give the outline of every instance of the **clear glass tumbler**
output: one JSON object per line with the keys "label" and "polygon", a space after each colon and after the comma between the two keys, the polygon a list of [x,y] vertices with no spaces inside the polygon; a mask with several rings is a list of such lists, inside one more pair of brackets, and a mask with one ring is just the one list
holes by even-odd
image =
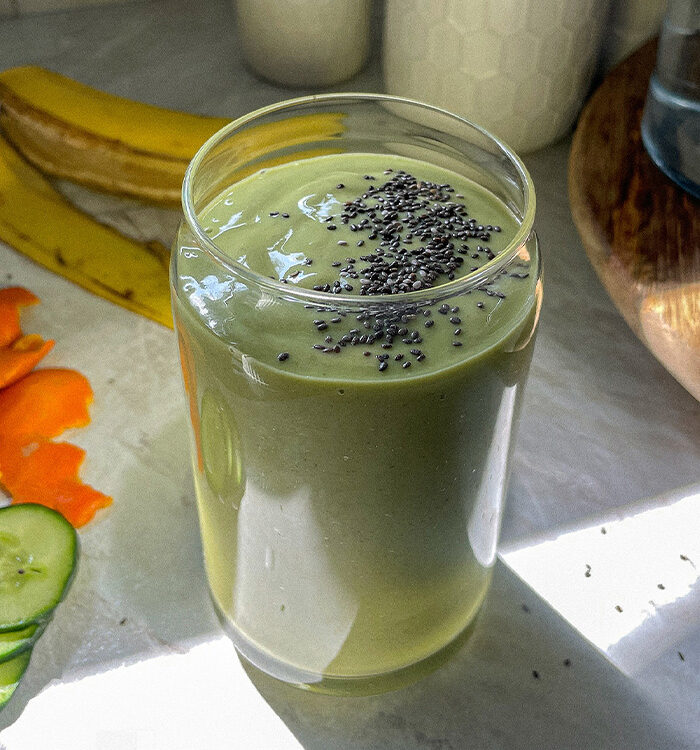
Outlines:
{"label": "clear glass tumbler", "polygon": [[[540,255],[533,227],[535,200],[532,182],[518,157],[484,130],[450,113],[412,101],[380,95],[346,94],[303,98],[276,104],[236,120],[208,141],[191,162],[183,187],[184,216],[171,257],[171,293],[191,424],[192,458],[205,563],[214,607],[240,654],[256,667],[281,680],[318,691],[343,694],[380,692],[414,680],[439,664],[464,640],[486,594],[495,559],[514,432],[532,353],[542,293]],[[234,195],[237,182],[270,166],[340,153],[395,155],[449,169],[485,188],[516,221],[517,229],[505,247],[476,270],[441,285],[401,294],[364,296],[305,289],[254,272],[206,231],[201,214],[225,190]],[[384,349],[366,333],[419,330],[427,348],[441,326],[424,323],[446,312],[460,321],[466,338],[445,363],[377,370],[375,356]],[[358,355],[368,348],[374,364],[360,377],[334,365],[304,337],[311,321],[326,318],[361,327],[341,342]],[[295,341],[305,341],[297,356],[283,362],[279,354]],[[509,284],[517,290],[510,296],[501,291]]]}

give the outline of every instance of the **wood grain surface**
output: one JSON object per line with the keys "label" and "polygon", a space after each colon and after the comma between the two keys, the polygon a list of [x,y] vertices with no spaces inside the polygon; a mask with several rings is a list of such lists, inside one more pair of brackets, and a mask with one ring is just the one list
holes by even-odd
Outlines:
{"label": "wood grain surface", "polygon": [[568,180],[572,214],[588,256],[607,292],[634,332],[677,380],[700,401],[700,202],[685,192],[659,170],[646,153],[641,138],[640,125],[649,79],[655,63],[656,44],[653,40],[631,55],[609,74],[591,98],[581,115],[570,152]]}

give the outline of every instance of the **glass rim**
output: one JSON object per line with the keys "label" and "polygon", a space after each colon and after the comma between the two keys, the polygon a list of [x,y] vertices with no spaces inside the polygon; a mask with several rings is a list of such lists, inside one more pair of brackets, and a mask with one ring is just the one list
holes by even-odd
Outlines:
{"label": "glass rim", "polygon": [[[395,95],[358,92],[318,94],[283,100],[252,111],[233,120],[211,136],[198,150],[187,167],[182,185],[181,200],[185,222],[203,249],[230,272],[276,295],[296,299],[324,307],[339,306],[365,308],[376,305],[419,304],[424,301],[451,297],[486,283],[500,270],[514,259],[533,234],[536,201],[534,185],[529,173],[521,159],[506,143],[482,127],[445,109],[416,100]],[[386,294],[366,296],[328,293],[289,285],[259,274],[225,255],[219,246],[205,233],[194,208],[193,185],[198,169],[208,154],[229,137],[231,133],[262,117],[317,103],[349,103],[358,101],[402,104],[437,113],[476,130],[494,144],[516,169],[524,188],[524,211],[518,230],[505,248],[477,270],[436,286],[399,294]]]}

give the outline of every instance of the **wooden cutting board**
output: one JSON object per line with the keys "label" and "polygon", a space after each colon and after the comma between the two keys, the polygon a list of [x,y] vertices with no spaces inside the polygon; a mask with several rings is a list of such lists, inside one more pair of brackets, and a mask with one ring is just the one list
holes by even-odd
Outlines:
{"label": "wooden cutting board", "polygon": [[640,125],[649,79],[655,63],[656,42],[652,41],[627,58],[607,76],[583,110],[572,144],[568,171],[569,193],[573,217],[589,258],[606,290],[632,330],[668,370],[696,399],[700,400],[700,202],[680,188],[657,168],[645,151],[641,138]]}

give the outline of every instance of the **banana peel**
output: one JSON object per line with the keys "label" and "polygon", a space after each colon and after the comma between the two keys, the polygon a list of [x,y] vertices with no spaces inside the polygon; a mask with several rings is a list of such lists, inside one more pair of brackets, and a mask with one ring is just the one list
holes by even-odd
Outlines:
{"label": "banana peel", "polygon": [[0,73],[0,125],[7,139],[33,164],[43,172],[104,191],[162,203],[177,203],[186,167],[200,146],[214,133],[228,123],[226,119],[205,117],[167,110],[112,95],[40,67],[26,66],[6,70]]}
{"label": "banana peel", "polygon": [[[186,167],[202,144],[230,120],[208,117],[165,109],[123,98],[98,90],[51,71],[35,66],[23,66],[0,72],[0,125],[6,137],[20,153],[43,173],[82,184],[95,189],[168,205],[177,204]],[[326,113],[300,116],[254,126],[237,134],[227,144],[227,158],[249,162],[270,151],[277,144],[288,146],[337,137],[342,131],[340,113]]]}
{"label": "banana peel", "polygon": [[[0,157],[0,239],[35,261],[97,295],[172,328],[168,278],[169,250],[159,242],[140,242],[127,237],[78,210],[61,195],[43,175],[51,175],[107,192],[169,205],[179,203],[182,182],[187,165],[204,141],[228,122],[224,119],[199,116],[160,108],[108,94],[42,68],[29,66],[0,71]],[[337,152],[333,147],[293,150],[289,147],[335,140],[343,133],[342,112],[304,115],[252,126],[233,135],[213,158],[214,170],[234,182],[262,168],[296,159]],[[215,196],[223,186],[210,179],[207,195],[196,195],[197,204]]]}
{"label": "banana peel", "polygon": [[49,181],[20,156],[5,139],[0,137],[0,239],[38,263],[102,297],[172,328],[168,278],[169,250],[158,242],[138,242],[99,222],[77,209],[52,187]]}

